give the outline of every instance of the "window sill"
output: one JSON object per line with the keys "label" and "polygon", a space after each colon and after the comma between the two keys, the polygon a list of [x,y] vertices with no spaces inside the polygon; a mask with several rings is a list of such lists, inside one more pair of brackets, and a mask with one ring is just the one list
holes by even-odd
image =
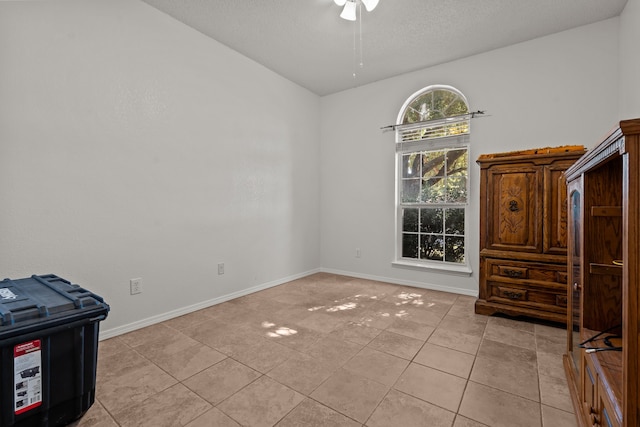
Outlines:
{"label": "window sill", "polygon": [[444,273],[450,273],[463,276],[471,276],[473,272],[470,267],[465,265],[461,266],[449,265],[445,265],[427,264],[407,261],[401,260],[397,260],[392,262],[392,266],[394,267],[411,269],[425,271],[430,271]]}

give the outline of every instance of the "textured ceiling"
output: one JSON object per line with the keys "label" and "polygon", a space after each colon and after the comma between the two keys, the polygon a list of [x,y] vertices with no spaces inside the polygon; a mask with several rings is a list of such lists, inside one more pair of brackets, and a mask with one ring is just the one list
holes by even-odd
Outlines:
{"label": "textured ceiling", "polygon": [[622,12],[627,0],[381,0],[375,11],[367,12],[362,8],[362,48],[364,65],[361,69],[354,61],[359,62],[360,54],[354,55],[354,35],[359,49],[359,25],[339,18],[340,8],[331,0],[142,0],[154,7],[226,45],[281,75],[319,95],[325,95],[386,78],[617,16]]}

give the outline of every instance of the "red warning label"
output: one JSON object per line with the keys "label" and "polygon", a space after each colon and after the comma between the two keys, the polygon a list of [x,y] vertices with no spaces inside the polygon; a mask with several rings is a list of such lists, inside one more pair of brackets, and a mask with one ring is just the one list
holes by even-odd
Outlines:
{"label": "red warning label", "polygon": [[14,347],[14,405],[15,415],[20,414],[37,407],[42,404],[42,374],[41,343],[40,339],[19,344]]}

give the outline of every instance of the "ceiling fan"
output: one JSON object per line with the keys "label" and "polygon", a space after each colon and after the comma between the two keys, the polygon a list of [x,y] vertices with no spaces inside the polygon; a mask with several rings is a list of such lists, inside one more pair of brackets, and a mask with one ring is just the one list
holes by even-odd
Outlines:
{"label": "ceiling fan", "polygon": [[356,21],[357,4],[360,3],[364,4],[365,7],[368,12],[372,11],[378,4],[379,0],[333,0],[339,6],[344,6],[343,10],[340,15],[340,17],[346,20],[352,21]]}

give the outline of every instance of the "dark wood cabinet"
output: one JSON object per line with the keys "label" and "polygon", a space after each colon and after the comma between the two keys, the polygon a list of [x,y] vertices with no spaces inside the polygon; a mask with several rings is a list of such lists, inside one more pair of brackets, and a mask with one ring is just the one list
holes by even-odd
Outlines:
{"label": "dark wood cabinet", "polygon": [[568,192],[568,275],[567,353],[564,357],[564,365],[579,426],[615,426],[637,427],[640,423],[639,403],[640,379],[638,368],[640,361],[639,345],[640,267],[639,263],[640,247],[640,119],[621,121],[607,138],[579,160],[565,172]]}
{"label": "dark wood cabinet", "polygon": [[522,315],[560,322],[566,322],[567,292],[567,269],[566,264],[567,242],[567,190],[563,172],[585,153],[584,146],[565,146],[515,152],[483,155],[477,161],[481,169],[480,180],[480,275],[479,298],[476,303],[476,313],[485,314],[503,313],[510,315]]}

